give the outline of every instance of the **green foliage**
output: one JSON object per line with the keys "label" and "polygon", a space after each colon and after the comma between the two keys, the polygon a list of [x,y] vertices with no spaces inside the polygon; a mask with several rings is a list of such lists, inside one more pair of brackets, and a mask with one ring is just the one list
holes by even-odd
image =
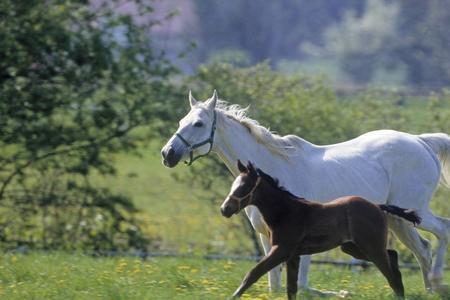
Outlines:
{"label": "green foliage", "polygon": [[[89,183],[87,176],[94,170],[103,174],[113,174],[115,170],[110,155],[119,151],[133,151],[139,141],[157,136],[165,128],[160,120],[166,120],[173,116],[172,103],[178,92],[167,79],[175,70],[161,54],[152,50],[152,42],[144,28],[135,24],[131,16],[118,14],[114,9],[117,2],[106,3],[94,9],[85,1],[19,1],[7,0],[0,2],[0,118],[0,204],[3,209],[1,239],[8,243],[15,241],[11,234],[8,217],[15,215],[20,220],[27,217],[26,212],[33,212],[29,224],[14,222],[18,227],[13,236],[18,234],[30,244],[42,246],[65,247],[64,243],[70,242],[69,235],[59,239],[56,235],[51,242],[44,242],[48,237],[31,234],[39,228],[59,232],[68,226],[79,228],[81,224],[72,224],[75,220],[67,215],[76,212],[84,216],[80,222],[88,222],[86,235],[83,230],[67,231],[85,247],[102,247],[109,243],[109,247],[124,246],[114,238],[115,232],[128,234],[129,246],[139,246],[140,242],[134,243],[133,234],[120,227],[124,218],[131,227],[138,225],[125,215],[134,211],[130,201],[103,191],[97,191]],[[94,224],[94,216],[104,215],[100,231]],[[135,5],[144,13],[151,11],[151,7],[143,6],[136,0]],[[147,125],[147,136],[143,130],[129,134],[134,128]],[[68,216],[56,220],[61,214]],[[38,226],[39,215],[43,219]]]}

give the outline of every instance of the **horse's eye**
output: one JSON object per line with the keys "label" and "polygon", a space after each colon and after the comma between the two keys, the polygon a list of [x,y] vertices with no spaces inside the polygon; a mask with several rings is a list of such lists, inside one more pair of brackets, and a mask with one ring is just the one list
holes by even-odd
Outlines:
{"label": "horse's eye", "polygon": [[203,125],[204,124],[200,121],[198,121],[194,123],[194,126],[197,127],[202,127]]}

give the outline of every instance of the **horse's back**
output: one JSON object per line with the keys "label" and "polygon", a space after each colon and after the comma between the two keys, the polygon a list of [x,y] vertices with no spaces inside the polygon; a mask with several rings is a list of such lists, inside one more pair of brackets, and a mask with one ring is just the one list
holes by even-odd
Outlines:
{"label": "horse's back", "polygon": [[[429,198],[439,182],[440,174],[440,167],[437,157],[430,148],[426,146],[419,136],[392,130],[379,130],[366,133],[354,139],[342,143],[320,147],[322,152],[315,162],[318,175],[323,174],[325,169],[331,170],[320,177],[326,179],[331,188],[345,190],[341,195],[349,195],[353,194],[360,195],[375,203],[385,203],[408,207],[414,207],[420,209],[427,206]],[[344,184],[334,188],[333,183],[342,183],[343,180]],[[413,200],[418,195],[424,199]]]}

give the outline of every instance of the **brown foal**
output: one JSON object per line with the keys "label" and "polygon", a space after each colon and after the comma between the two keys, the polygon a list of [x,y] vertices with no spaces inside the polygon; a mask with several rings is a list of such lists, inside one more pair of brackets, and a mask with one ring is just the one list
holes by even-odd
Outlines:
{"label": "brown foal", "polygon": [[234,182],[229,195],[221,206],[222,215],[228,218],[235,214],[248,205],[254,205],[258,208],[270,230],[271,250],[245,277],[243,281],[233,296],[238,297],[263,275],[270,270],[281,263],[286,261],[287,277],[287,291],[288,299],[295,299],[297,291],[297,280],[300,255],[313,254],[329,250],[339,246],[346,253],[356,258],[373,262],[385,277],[397,296],[403,298],[405,294],[400,271],[398,267],[397,252],[386,248],[387,240],[387,224],[386,217],[383,211],[399,216],[415,224],[420,222],[420,218],[412,211],[389,205],[376,205],[369,202],[360,197],[353,196],[340,198],[325,204],[308,201],[297,197],[280,187],[277,181],[249,163],[246,167],[238,160],[238,167],[241,173]]}

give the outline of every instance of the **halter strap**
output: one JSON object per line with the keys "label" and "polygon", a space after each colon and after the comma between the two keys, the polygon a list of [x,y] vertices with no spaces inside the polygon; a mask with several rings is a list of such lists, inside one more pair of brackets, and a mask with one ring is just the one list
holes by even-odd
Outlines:
{"label": "halter strap", "polygon": [[[201,142],[191,145],[181,134],[177,133],[174,134],[183,142],[183,144],[187,147],[190,156],[189,161],[185,161],[185,163],[189,166],[196,160],[201,157],[208,155],[211,151],[213,146],[214,138],[216,127],[216,112],[217,111],[213,110],[213,119],[211,131],[209,138]],[[204,154],[194,157],[193,152],[195,149],[200,147],[209,143],[210,146],[208,152]]]}
{"label": "halter strap", "polygon": [[241,209],[241,201],[247,198],[248,197],[250,198],[249,202],[252,200],[254,191],[255,191],[259,184],[261,180],[261,178],[259,175],[258,177],[254,187],[251,190],[248,194],[242,197],[238,197],[233,195],[229,195],[229,199],[230,198],[234,200],[237,200],[238,204],[238,211],[242,210]]}

